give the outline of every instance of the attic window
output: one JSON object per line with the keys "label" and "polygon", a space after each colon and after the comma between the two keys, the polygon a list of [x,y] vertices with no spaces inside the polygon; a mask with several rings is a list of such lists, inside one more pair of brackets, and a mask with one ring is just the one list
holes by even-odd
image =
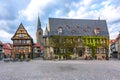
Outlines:
{"label": "attic window", "polygon": [[19,34],[19,37],[23,38],[24,36],[24,34]]}
{"label": "attic window", "polygon": [[61,34],[63,31],[62,27],[58,27],[58,34]]}
{"label": "attic window", "polygon": [[100,33],[100,28],[95,28],[94,31],[95,35],[99,35]]}

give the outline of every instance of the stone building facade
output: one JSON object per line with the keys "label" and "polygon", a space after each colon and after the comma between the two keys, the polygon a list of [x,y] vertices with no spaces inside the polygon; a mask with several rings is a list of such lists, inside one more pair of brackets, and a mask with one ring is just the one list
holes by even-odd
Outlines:
{"label": "stone building facade", "polygon": [[118,44],[117,48],[118,46],[118,59],[120,59],[120,31],[117,37]]}
{"label": "stone building facade", "polygon": [[67,19],[53,18],[49,18],[47,27],[46,27],[44,39],[44,48],[45,58],[48,59],[80,59],[82,58],[87,59],[91,57],[98,59],[108,59],[109,47],[109,35],[107,25],[105,20],[91,20],[85,19],[87,20],[81,19]]}

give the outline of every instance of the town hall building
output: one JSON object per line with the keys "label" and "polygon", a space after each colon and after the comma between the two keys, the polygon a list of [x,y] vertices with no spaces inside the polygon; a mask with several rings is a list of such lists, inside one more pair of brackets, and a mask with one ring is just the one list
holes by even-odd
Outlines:
{"label": "town hall building", "polygon": [[48,59],[79,59],[84,58],[82,59],[87,59],[91,57],[95,59],[108,59],[109,47],[109,35],[106,21],[104,20],[98,20],[80,19],[71,19],[53,18],[49,18],[47,27],[46,28],[44,38],[44,48],[45,58]]}

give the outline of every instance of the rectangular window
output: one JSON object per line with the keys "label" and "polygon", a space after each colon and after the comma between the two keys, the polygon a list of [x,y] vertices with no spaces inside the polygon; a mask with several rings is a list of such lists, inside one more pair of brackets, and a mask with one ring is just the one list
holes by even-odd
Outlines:
{"label": "rectangular window", "polygon": [[14,39],[14,43],[17,43],[19,41],[15,40]]}
{"label": "rectangular window", "polygon": [[23,41],[26,43],[24,44],[27,44],[27,40]]}
{"label": "rectangular window", "polygon": [[63,49],[60,49],[60,53],[63,53]]}
{"label": "rectangular window", "polygon": [[105,47],[103,53],[106,53],[106,50]]}
{"label": "rectangular window", "polygon": [[28,52],[29,50],[28,51],[29,47],[27,46],[25,47],[24,48],[25,52]]}
{"label": "rectangular window", "polygon": [[15,50],[18,50],[18,46],[14,47],[17,49]]}
{"label": "rectangular window", "polygon": [[20,47],[20,50],[23,50],[23,47]]}
{"label": "rectangular window", "polygon": [[21,40],[19,40],[20,45],[21,44]]}
{"label": "rectangular window", "polygon": [[21,43],[24,44],[24,40],[21,40]]}
{"label": "rectangular window", "polygon": [[28,50],[28,47],[26,45],[25,50]]}
{"label": "rectangular window", "polygon": [[63,53],[66,53],[66,49],[63,49]]}
{"label": "rectangular window", "polygon": [[104,48],[101,48],[101,53],[104,53]]}
{"label": "rectangular window", "polygon": [[99,48],[98,47],[96,51],[97,51],[98,54],[99,52]]}
{"label": "rectangular window", "polygon": [[27,40],[27,44],[31,43],[30,42],[30,40]]}
{"label": "rectangular window", "polygon": [[23,41],[20,43],[25,44],[26,43],[25,40],[21,40]]}
{"label": "rectangular window", "polygon": [[55,54],[59,53],[59,49],[57,48],[55,48],[54,51]]}
{"label": "rectangular window", "polygon": [[19,34],[19,37],[23,38],[24,36],[24,34]]}
{"label": "rectangular window", "polygon": [[91,48],[87,48],[87,53],[90,54],[92,53],[92,49]]}

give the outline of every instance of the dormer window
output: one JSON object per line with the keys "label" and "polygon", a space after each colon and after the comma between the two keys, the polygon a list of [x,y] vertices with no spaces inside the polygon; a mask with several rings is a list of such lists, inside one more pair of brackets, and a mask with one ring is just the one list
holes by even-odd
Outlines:
{"label": "dormer window", "polygon": [[58,27],[58,34],[61,34],[63,31],[62,27]]}
{"label": "dormer window", "polygon": [[95,28],[94,31],[95,35],[99,35],[100,33],[100,28]]}

